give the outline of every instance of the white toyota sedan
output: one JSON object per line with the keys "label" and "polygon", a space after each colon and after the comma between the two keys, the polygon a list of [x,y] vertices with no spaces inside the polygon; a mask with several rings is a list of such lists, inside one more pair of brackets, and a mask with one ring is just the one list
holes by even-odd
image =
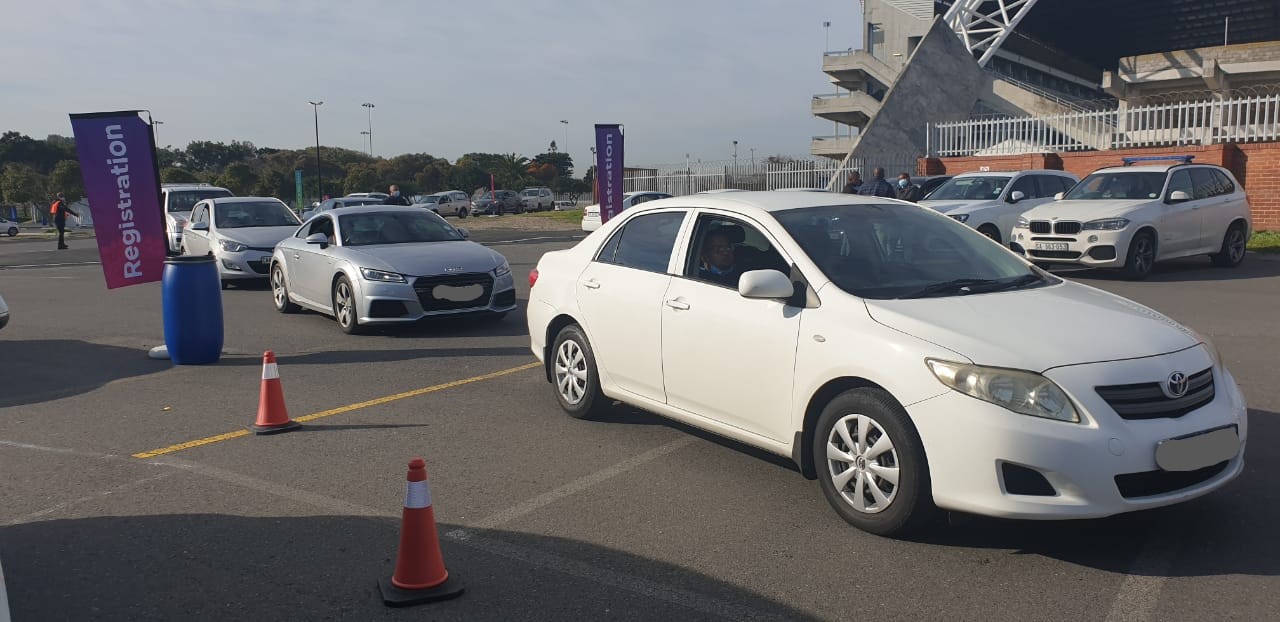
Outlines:
{"label": "white toyota sedan", "polygon": [[533,273],[528,315],[532,352],[540,359],[562,407],[571,417],[590,418],[617,400],[790,458],[819,485],[835,511],[849,523],[876,534],[901,534],[924,525],[941,509],[1004,517],[1049,519],[1098,517],[1185,501],[1218,489],[1241,473],[1247,429],[1245,399],[1208,340],[1155,311],[1118,296],[1049,275],[974,230],[933,210],[882,199],[836,194],[777,192],[689,196],[646,203],[624,212],[571,249],[544,254]]}

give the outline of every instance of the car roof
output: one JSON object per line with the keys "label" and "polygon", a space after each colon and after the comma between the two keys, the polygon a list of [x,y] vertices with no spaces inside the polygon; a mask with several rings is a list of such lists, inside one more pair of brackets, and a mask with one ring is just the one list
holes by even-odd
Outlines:
{"label": "car roof", "polygon": [[898,204],[918,207],[914,203],[879,197],[826,192],[748,191],[707,195],[709,194],[695,194],[647,202],[627,210],[646,211],[671,207],[718,208],[748,214],[755,212],[774,212],[800,208],[844,205],[887,204]]}
{"label": "car roof", "polygon": [[209,201],[219,205],[223,204],[256,202],[267,201],[273,201],[283,203],[280,199],[273,197],[249,196],[235,196],[231,197],[214,197],[204,201]]}
{"label": "car roof", "polygon": [[334,210],[333,212],[338,215],[375,213],[384,212],[406,212],[420,214],[429,214],[433,211],[419,207],[390,205],[368,205],[360,206],[346,207],[340,210]]}
{"label": "car roof", "polygon": [[225,188],[205,183],[178,183],[170,184],[166,183],[161,185],[162,190],[215,190],[230,191]]}
{"label": "car roof", "polygon": [[1069,172],[1052,169],[1026,169],[1028,170],[1006,171],[976,171],[956,174],[952,178],[991,177],[997,176],[1006,177],[1025,173],[1044,174],[1052,174],[1060,176],[1070,176]]}
{"label": "car roof", "polygon": [[1120,166],[1106,167],[1096,170],[1092,173],[1151,172],[1164,173],[1173,168],[1191,167],[1222,169],[1222,167],[1215,165],[1204,163],[1193,163],[1191,164],[1153,165],[1131,166]]}

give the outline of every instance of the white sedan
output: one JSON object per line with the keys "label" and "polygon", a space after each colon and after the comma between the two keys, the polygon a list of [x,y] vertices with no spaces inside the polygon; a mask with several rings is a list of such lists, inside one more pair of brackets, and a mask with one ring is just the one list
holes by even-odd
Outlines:
{"label": "white sedan", "polygon": [[561,406],[571,417],[590,418],[617,400],[793,459],[806,476],[817,478],[834,511],[853,525],[877,534],[898,534],[926,524],[939,508],[1002,517],[1049,519],[1099,517],[1186,501],[1220,488],[1241,473],[1247,432],[1245,399],[1209,342],[1157,312],[1121,297],[1054,277],[953,219],[921,207],[851,195],[787,192],[690,196],[653,202],[628,210],[571,249],[544,254],[532,274],[528,317],[532,353],[541,360]]}
{"label": "white sedan", "polygon": [[[659,199],[669,198],[673,195],[659,192],[624,192],[622,205],[623,210],[642,203]],[[585,207],[581,226],[582,230],[589,232],[598,229],[601,225],[601,211],[599,203]]]}

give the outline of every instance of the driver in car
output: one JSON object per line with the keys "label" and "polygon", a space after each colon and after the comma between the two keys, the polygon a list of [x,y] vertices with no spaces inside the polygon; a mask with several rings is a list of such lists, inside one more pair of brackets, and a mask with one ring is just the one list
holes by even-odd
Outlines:
{"label": "driver in car", "polygon": [[700,279],[736,288],[742,272],[735,262],[735,246],[727,229],[712,229],[705,237],[701,251],[701,262],[698,274]]}

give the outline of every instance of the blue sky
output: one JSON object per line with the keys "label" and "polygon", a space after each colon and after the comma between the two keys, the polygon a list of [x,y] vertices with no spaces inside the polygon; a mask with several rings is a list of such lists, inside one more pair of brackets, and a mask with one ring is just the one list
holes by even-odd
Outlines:
{"label": "blue sky", "polygon": [[376,156],[420,151],[452,160],[469,151],[538,154],[554,139],[563,149],[568,119],[568,149],[577,161],[589,159],[593,123],[618,122],[626,125],[628,165],[654,164],[731,158],[733,140],[739,140],[738,157],[807,154],[810,136],[832,133],[832,124],[810,116],[810,95],[832,89],[821,68],[825,21],[830,21],[830,48],[859,46],[860,7],[856,0],[755,0],[498,2],[493,0],[321,2],[270,0],[100,0],[39,2],[5,2],[0,15],[0,130],[15,130],[40,138],[52,133],[71,135],[67,113],[142,108],[159,120],[160,144],[185,146],[190,140],[248,140],[260,146],[299,148],[315,144],[311,100],[320,100],[320,139],[323,144],[365,150],[366,111],[362,102],[373,102],[373,145]]}

